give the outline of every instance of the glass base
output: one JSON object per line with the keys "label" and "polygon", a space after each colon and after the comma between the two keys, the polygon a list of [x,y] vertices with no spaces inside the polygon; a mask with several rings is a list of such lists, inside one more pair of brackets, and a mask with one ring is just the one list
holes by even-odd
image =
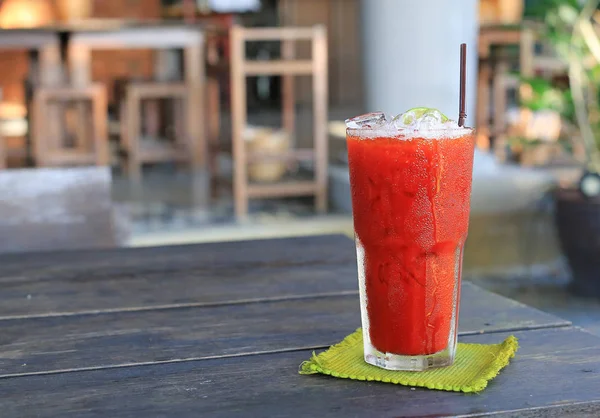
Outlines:
{"label": "glass base", "polygon": [[364,358],[367,363],[388,370],[417,371],[423,371],[433,368],[446,367],[452,365],[454,360],[455,350],[448,348],[442,351],[429,355],[420,355],[408,356],[389,353],[382,353],[366,342],[364,348]]}

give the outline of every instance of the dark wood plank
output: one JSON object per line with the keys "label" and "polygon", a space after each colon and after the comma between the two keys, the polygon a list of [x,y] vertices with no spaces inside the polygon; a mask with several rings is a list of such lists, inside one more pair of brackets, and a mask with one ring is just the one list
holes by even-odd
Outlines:
{"label": "dark wood plank", "polygon": [[[191,359],[330,346],[360,326],[359,304],[357,295],[313,298],[265,303],[251,303],[198,308],[167,309],[136,312],[120,312],[95,315],[81,315],[0,321],[0,376],[118,365]],[[566,326],[568,322],[483,290],[469,283],[465,283],[462,291],[461,318],[459,328],[461,334],[474,334],[512,329]]]}
{"label": "dark wood plank", "polygon": [[194,306],[245,303],[250,301],[308,297],[315,295],[357,293],[356,267],[349,266],[317,264],[291,267],[219,268],[193,268],[182,270],[109,275],[101,277],[90,277],[84,274],[71,281],[42,280],[34,284],[22,283],[2,283],[1,277],[0,318],[44,316],[57,316],[75,313],[87,313],[111,311],[157,309],[181,306]]}
{"label": "dark wood plank", "polygon": [[[310,355],[310,351],[304,351],[170,364],[2,379],[2,399],[3,417],[23,416],[24,411],[30,411],[41,417],[90,416],[135,417],[143,416],[212,417],[303,417],[307,416],[330,417],[401,417],[482,416],[495,413],[504,417],[598,417],[600,413],[600,338],[570,327],[517,332],[521,347],[515,360],[479,395],[434,391],[384,384],[335,379],[327,376],[298,376],[298,365]],[[493,343],[500,341],[509,334],[486,334],[460,338],[464,342]]]}
{"label": "dark wood plank", "polygon": [[191,303],[214,303],[265,298],[273,298],[353,290],[357,288],[355,253],[353,241],[342,235],[325,236],[165,247],[92,251],[44,253],[25,255],[7,255],[0,257],[0,317],[103,310]]}
{"label": "dark wood plank", "polygon": [[465,280],[461,289],[461,301],[459,315],[459,332],[463,335],[469,334],[532,329],[570,326],[571,322],[494,293],[488,291]]}

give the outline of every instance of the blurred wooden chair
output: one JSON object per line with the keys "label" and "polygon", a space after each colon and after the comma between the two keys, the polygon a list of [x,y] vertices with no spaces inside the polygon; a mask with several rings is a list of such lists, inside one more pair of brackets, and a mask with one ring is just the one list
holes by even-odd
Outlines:
{"label": "blurred wooden chair", "polygon": [[[238,219],[246,218],[248,212],[249,198],[271,198],[289,196],[315,196],[315,204],[317,211],[323,213],[327,208],[327,180],[328,150],[327,138],[328,104],[327,35],[325,26],[305,27],[249,28],[234,26],[230,31],[231,49],[231,106],[232,140],[234,167],[233,179],[235,214]],[[250,153],[245,143],[244,133],[247,128],[247,106],[246,77],[258,75],[282,75],[283,128],[291,137],[295,137],[295,117],[294,76],[305,75],[312,76],[313,96],[313,149],[293,149],[283,155],[276,155],[265,153]],[[314,176],[311,180],[295,179],[287,181],[271,183],[249,183],[248,164],[264,161],[283,161],[292,164],[303,162],[313,166]],[[261,61],[246,59],[246,43],[255,41],[281,41],[281,60]],[[311,41],[312,55],[310,59],[295,59],[295,45],[296,41]],[[213,177],[219,173],[213,172]]]}
{"label": "blurred wooden chair", "polygon": [[[107,102],[105,86],[98,84],[93,84],[85,87],[52,87],[40,86],[35,88],[33,93],[32,138],[33,154],[36,165],[41,167],[79,165],[96,165],[101,166],[110,164],[110,154],[108,141],[107,112]],[[55,119],[56,115],[50,112],[51,107],[60,104],[60,111],[65,112],[59,120]],[[74,129],[74,137],[69,139],[67,126]],[[68,109],[70,105],[78,107],[76,114],[74,108]]]}
{"label": "blurred wooden chair", "polygon": [[[205,79],[204,68],[204,36],[197,27],[160,25],[144,27],[129,26],[113,31],[84,31],[74,34],[70,39],[68,51],[71,81],[76,86],[85,86],[91,83],[91,69],[92,51],[99,50],[148,49],[156,50],[157,62],[157,80],[146,82],[131,81],[131,85],[124,88],[124,105],[120,112],[122,118],[120,131],[124,135],[122,147],[127,159],[127,170],[136,184],[141,178],[141,166],[144,162],[172,160],[188,162],[194,171],[204,168],[205,163],[204,88]],[[178,113],[185,121],[180,141],[175,144],[162,144],[156,148],[152,142],[146,151],[141,136],[141,101],[154,101],[149,123],[155,127],[154,119],[158,119],[161,114],[155,100],[166,99],[184,100],[184,104]],[[180,77],[170,70],[172,51],[177,49],[183,50],[183,79],[181,83],[172,81]],[[152,140],[162,139],[151,133]],[[185,150],[180,149],[185,145]]]}
{"label": "blurred wooden chair", "polygon": [[[188,99],[188,91],[184,82],[130,82],[124,87],[125,91],[120,104],[121,147],[126,160],[124,167],[130,179],[137,182],[141,180],[143,163],[150,163],[174,161],[181,162],[187,161],[190,157],[189,152],[190,148],[187,136],[181,133],[181,127],[185,125],[185,118],[181,109],[185,109],[185,104]],[[173,112],[174,135],[171,141],[158,140],[158,132],[151,132],[147,140],[143,140],[142,123],[141,119],[143,101],[155,100],[168,99],[175,101],[170,108]]]}
{"label": "blurred wooden chair", "polygon": [[116,210],[111,201],[111,176],[109,167],[76,167],[72,168],[47,168],[8,170],[0,171],[0,234],[3,238],[0,242],[0,253],[55,250],[109,248],[123,244],[127,238],[127,221],[124,213]]}

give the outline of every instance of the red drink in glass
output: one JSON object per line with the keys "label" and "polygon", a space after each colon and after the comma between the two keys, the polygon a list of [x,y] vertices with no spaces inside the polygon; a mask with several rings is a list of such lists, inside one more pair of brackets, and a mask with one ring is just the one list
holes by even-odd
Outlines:
{"label": "red drink in glass", "polygon": [[465,128],[404,132],[367,128],[347,129],[347,139],[354,223],[356,236],[365,356],[367,362],[387,369],[408,370],[423,370],[452,364],[455,352],[462,258],[468,228],[474,145],[473,131]]}

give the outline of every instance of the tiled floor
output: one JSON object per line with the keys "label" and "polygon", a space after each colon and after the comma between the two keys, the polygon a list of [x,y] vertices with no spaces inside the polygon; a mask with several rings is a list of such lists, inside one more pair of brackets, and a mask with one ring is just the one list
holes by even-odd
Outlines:
{"label": "tiled floor", "polygon": [[[220,199],[208,202],[206,197],[207,177],[193,178],[185,167],[178,169],[175,165],[165,164],[145,168],[143,186],[141,192],[132,190],[126,178],[115,169],[113,188],[113,196],[116,203],[128,206],[132,221],[132,231],[134,235],[178,231],[192,229],[204,229],[234,224],[233,209],[230,189],[225,188]],[[293,199],[250,200],[250,223],[295,218],[305,218],[313,215],[310,198]],[[296,147],[310,147],[312,142],[312,117],[310,108],[298,108],[296,114]],[[281,125],[281,115],[276,111],[267,108],[248,113],[249,125],[277,127]],[[352,115],[359,114],[360,110],[347,108],[331,108],[329,112],[329,120],[338,122]],[[228,149],[230,140],[230,124],[228,112],[223,112],[221,116],[221,136],[224,149]],[[333,160],[344,148],[344,141],[332,139],[329,148],[330,156]],[[231,157],[224,155],[220,159],[221,172],[226,176],[232,176]]]}
{"label": "tiled floor", "polygon": [[312,198],[297,198],[258,200],[251,200],[249,206],[249,220],[243,226],[235,222],[231,190],[223,189],[220,198],[213,201],[207,199],[207,184],[205,176],[194,178],[186,171],[182,171],[173,166],[165,165],[145,169],[141,190],[134,190],[127,179],[116,172],[113,177],[113,199],[115,204],[127,207],[131,222],[131,231],[133,236],[153,234],[157,236],[163,233],[168,234],[193,230],[204,230],[217,227],[240,227],[267,223],[271,221],[288,221],[292,219],[306,219],[314,216]]}

